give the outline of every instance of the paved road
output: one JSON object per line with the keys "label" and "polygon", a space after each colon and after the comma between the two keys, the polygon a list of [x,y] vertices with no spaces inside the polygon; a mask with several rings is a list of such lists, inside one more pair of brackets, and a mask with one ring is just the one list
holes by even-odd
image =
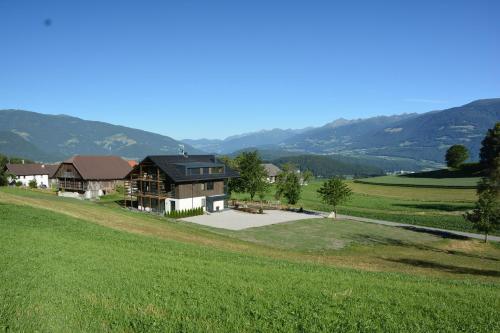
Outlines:
{"label": "paved road", "polygon": [[[453,236],[471,238],[479,239],[483,240],[485,235],[474,233],[464,232],[437,228],[400,223],[374,219],[337,214],[338,219],[359,221],[362,222],[373,223],[390,226],[406,228],[411,230],[427,232],[438,234],[442,235],[446,237],[446,235]],[[500,242],[500,236],[492,236],[488,235],[488,240]],[[324,212],[317,212],[325,216],[327,214]]]}

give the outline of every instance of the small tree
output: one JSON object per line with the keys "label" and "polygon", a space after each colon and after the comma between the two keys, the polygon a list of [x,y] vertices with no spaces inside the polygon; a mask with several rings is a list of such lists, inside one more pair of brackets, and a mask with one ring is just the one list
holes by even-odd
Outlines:
{"label": "small tree", "polygon": [[276,184],[276,198],[278,199],[282,197],[286,197],[288,204],[295,205],[300,199],[301,189],[300,182],[300,178],[296,171],[295,167],[291,164],[285,164],[283,167],[281,172],[277,175]]}
{"label": "small tree", "polygon": [[480,162],[484,170],[484,176],[480,181],[477,188],[478,198],[474,209],[463,216],[474,225],[475,229],[485,234],[485,243],[487,240],[488,234],[499,227],[500,223],[500,123],[497,123],[494,128],[489,130],[486,136],[482,142],[482,147],[480,151]]}
{"label": "small tree", "polygon": [[484,233],[485,237],[484,242],[487,242],[488,234],[497,229],[500,225],[500,202],[498,194],[494,190],[488,189],[483,191],[479,194],[479,198],[474,208],[471,212],[467,212],[464,217],[473,224],[475,229]]}
{"label": "small tree", "polygon": [[30,180],[28,184],[30,188],[35,189],[33,188],[37,188],[38,184],[37,186],[37,182],[36,179],[31,179],[33,180]]}
{"label": "small tree", "polygon": [[466,147],[462,145],[452,145],[447,151],[445,157],[446,162],[448,167],[453,168],[458,168],[464,161],[468,159],[469,155],[468,151]]}
{"label": "small tree", "polygon": [[333,215],[335,219],[337,216],[337,206],[345,202],[349,199],[352,194],[352,191],[346,183],[342,179],[338,177],[334,177],[324,182],[320,189],[317,191],[323,202],[333,207]]}
{"label": "small tree", "polygon": [[482,146],[480,150],[480,163],[485,170],[488,175],[495,170],[496,164],[495,160],[500,158],[500,122],[497,122],[493,128],[489,129],[485,137],[482,142]]}
{"label": "small tree", "polygon": [[309,181],[310,180],[313,178],[313,174],[310,170],[306,170],[302,173],[302,177],[303,183],[305,186]]}
{"label": "small tree", "polygon": [[267,173],[262,165],[262,161],[259,156],[257,150],[252,152],[242,152],[236,159],[236,164],[240,173],[240,177],[235,181],[233,190],[237,192],[248,192],[252,201],[256,194],[262,191],[267,185],[266,179]]}

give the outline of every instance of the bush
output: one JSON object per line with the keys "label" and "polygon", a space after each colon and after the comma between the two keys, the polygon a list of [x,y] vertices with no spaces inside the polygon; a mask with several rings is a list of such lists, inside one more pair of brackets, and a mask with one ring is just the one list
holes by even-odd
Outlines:
{"label": "bush", "polygon": [[203,215],[204,213],[203,207],[199,207],[197,208],[190,209],[184,210],[175,210],[165,214],[166,217],[178,219],[178,218],[182,218],[194,216]]}
{"label": "bush", "polygon": [[30,188],[34,189],[38,187],[37,182],[35,179],[32,179],[28,184]]}
{"label": "bush", "polygon": [[18,187],[22,186],[22,182],[18,180],[18,181],[15,182],[16,187]]}
{"label": "bush", "polygon": [[116,193],[121,194],[121,195],[125,194],[125,187],[122,185],[117,185],[115,188]]}

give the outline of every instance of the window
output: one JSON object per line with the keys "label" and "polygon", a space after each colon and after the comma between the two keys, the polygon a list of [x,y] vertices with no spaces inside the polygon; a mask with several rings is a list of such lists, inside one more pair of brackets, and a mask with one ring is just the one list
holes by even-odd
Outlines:
{"label": "window", "polygon": [[213,190],[214,188],[214,183],[212,182],[207,182],[206,185],[207,190]]}
{"label": "window", "polygon": [[197,175],[201,174],[201,168],[189,168],[188,171],[188,175]]}
{"label": "window", "polygon": [[205,183],[200,183],[200,187],[201,191],[204,191],[205,189]]}
{"label": "window", "polygon": [[224,168],[222,167],[212,167],[211,169],[211,173],[214,174],[220,174],[224,173]]}

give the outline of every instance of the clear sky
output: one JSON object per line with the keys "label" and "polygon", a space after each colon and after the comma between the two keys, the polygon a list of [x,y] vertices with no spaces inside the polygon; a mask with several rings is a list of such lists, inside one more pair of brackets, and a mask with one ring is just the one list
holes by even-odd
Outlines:
{"label": "clear sky", "polygon": [[215,138],[266,128],[297,128],[320,125],[338,118],[356,118],[407,112],[421,112],[461,105],[478,98],[500,97],[500,1],[312,1],[273,1],[269,0],[229,1],[204,0],[200,1],[46,1],[0,0],[0,108],[14,108],[53,114],[65,114],[139,128],[171,136],[177,139],[206,137]]}

